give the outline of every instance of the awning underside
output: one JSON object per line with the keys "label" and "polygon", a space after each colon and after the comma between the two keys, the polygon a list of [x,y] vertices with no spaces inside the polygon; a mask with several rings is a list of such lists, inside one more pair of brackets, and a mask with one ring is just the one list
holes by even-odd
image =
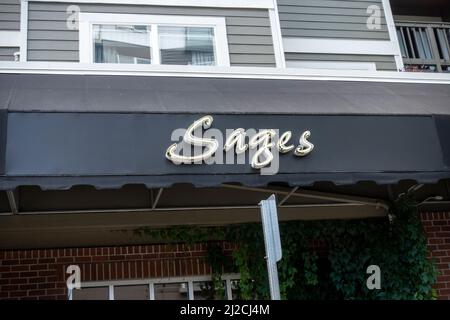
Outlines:
{"label": "awning underside", "polygon": [[450,186],[448,181],[437,184],[418,186],[411,182],[405,182],[390,186],[381,186],[371,182],[360,183],[350,186],[336,186],[330,183],[316,183],[310,188],[291,188],[281,185],[270,185],[263,188],[255,188],[236,185],[225,185],[213,188],[198,188],[185,184],[177,184],[170,188],[148,189],[141,185],[129,185],[119,189],[107,189],[97,190],[91,186],[77,186],[67,190],[50,190],[44,191],[37,187],[20,187],[13,191],[0,191],[0,248],[65,247],[150,243],[158,240],[134,235],[135,231],[141,227],[162,228],[178,225],[188,225],[207,226],[260,222],[259,202],[274,193],[277,198],[279,221],[338,219],[350,219],[373,218],[388,219],[389,201],[394,199],[414,186],[414,194],[422,210],[449,210]]}

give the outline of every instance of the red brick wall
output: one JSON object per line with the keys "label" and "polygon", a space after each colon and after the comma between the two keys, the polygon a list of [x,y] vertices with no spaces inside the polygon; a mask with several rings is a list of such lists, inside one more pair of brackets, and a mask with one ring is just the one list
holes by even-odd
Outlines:
{"label": "red brick wall", "polygon": [[[0,299],[67,299],[66,278],[70,275],[65,273],[67,266],[74,264],[80,266],[82,281],[98,281],[132,279],[181,276],[207,275],[211,273],[207,260],[206,244],[197,244],[190,246],[182,244],[174,244],[170,245],[158,245],[61,249],[13,250],[0,251]],[[226,254],[230,254],[233,248],[230,244],[221,243]]]}
{"label": "red brick wall", "polygon": [[430,256],[436,260],[440,275],[438,276],[437,283],[435,286],[438,292],[439,299],[446,300],[450,300],[450,212],[421,213],[422,222],[428,239],[428,247],[430,252]]}
{"label": "red brick wall", "polygon": [[[88,248],[21,250],[8,250],[0,251],[0,299],[66,299],[67,293],[65,280],[68,275],[65,271],[68,265],[75,264],[80,266],[81,270],[82,281],[99,281],[181,276],[205,275],[212,273],[206,261],[206,244],[198,244],[190,246],[179,244],[173,245],[156,245]],[[421,217],[428,240],[429,255],[436,260],[440,273],[435,286],[440,299],[450,300],[450,212],[434,212],[432,213],[422,213]],[[225,252],[231,254],[233,246],[226,243],[222,243]],[[321,243],[313,243],[312,247],[323,247]]]}

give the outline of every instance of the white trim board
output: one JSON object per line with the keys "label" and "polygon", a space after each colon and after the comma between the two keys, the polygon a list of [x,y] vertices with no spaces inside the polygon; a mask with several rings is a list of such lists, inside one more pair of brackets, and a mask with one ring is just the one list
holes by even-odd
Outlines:
{"label": "white trim board", "polygon": [[297,37],[293,38],[283,37],[283,43],[284,49],[286,53],[308,53],[331,54],[348,54],[371,55],[396,55],[397,53],[395,46],[391,41],[354,40],[329,39],[317,38],[299,38]]}
{"label": "white trim board", "polygon": [[[110,280],[98,281],[91,281],[81,282],[81,288],[97,287],[116,286],[121,286],[138,285],[151,283],[155,284],[166,283],[185,283],[191,281],[195,282],[200,281],[211,281],[212,279],[211,275],[203,275],[199,276],[160,277],[141,279]],[[236,273],[227,273],[222,275],[222,280],[240,280],[240,274]]]}
{"label": "white trim board", "polygon": [[68,3],[75,4],[80,3],[103,4],[113,4],[136,5],[144,5],[167,6],[201,7],[211,7],[234,8],[255,8],[274,9],[273,0],[74,0],[29,0],[35,2],[49,2]]}
{"label": "white trim board", "polygon": [[274,5],[274,9],[269,9],[269,15],[271,30],[273,46],[276,63],[277,68],[285,68],[286,66],[282,37],[281,28],[279,17],[278,9],[277,0],[273,0]]}
{"label": "white trim board", "polygon": [[20,47],[21,43],[21,39],[20,35],[21,35],[20,31],[0,31],[0,47]]}
{"label": "white trim board", "polygon": [[130,65],[108,64],[85,64],[74,62],[6,62],[0,62],[0,73],[41,74],[67,74],[90,75],[115,75],[138,76],[183,77],[206,77],[229,78],[264,79],[314,80],[327,81],[353,81],[376,82],[417,83],[440,84],[450,85],[450,74],[440,73],[428,73],[385,71],[343,70],[310,69],[290,68],[248,67],[220,67],[153,65]]}
{"label": "white trim board", "polygon": [[286,61],[286,67],[291,68],[317,69],[340,70],[359,70],[376,71],[376,64],[371,62],[357,62],[335,61],[303,61]]}
{"label": "white trim board", "polygon": [[21,41],[20,48],[20,61],[27,61],[27,52],[28,30],[28,0],[22,0],[20,10],[21,10],[20,15],[20,37]]}
{"label": "white trim board", "polygon": [[117,14],[95,13],[79,13],[79,54],[81,63],[89,63],[93,62],[92,24],[139,24],[151,26],[151,45],[153,64],[160,64],[158,39],[156,38],[157,34],[157,26],[165,25],[176,26],[197,26],[210,27],[214,28],[215,55],[217,66],[229,67],[230,65],[225,17],[219,17],[177,16],[171,15],[153,15],[131,14]]}
{"label": "white trim board", "polygon": [[387,23],[388,30],[391,43],[393,44],[395,53],[394,56],[396,63],[397,69],[400,70],[404,70],[404,65],[400,47],[397,35],[397,33],[393,16],[389,0],[382,0],[383,8],[385,14],[385,18]]}

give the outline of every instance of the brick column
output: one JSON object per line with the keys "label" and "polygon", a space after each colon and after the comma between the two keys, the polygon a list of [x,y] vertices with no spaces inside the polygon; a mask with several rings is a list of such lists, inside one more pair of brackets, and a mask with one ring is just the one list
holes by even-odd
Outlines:
{"label": "brick column", "polygon": [[437,279],[435,287],[438,292],[439,299],[446,300],[450,300],[450,212],[427,212],[425,213],[421,213],[421,218],[428,241],[428,246],[430,255],[437,263],[440,274]]}

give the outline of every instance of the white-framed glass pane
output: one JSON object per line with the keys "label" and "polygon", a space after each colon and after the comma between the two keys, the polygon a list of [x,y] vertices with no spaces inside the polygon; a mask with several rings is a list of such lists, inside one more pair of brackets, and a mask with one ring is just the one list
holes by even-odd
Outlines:
{"label": "white-framed glass pane", "polygon": [[226,297],[226,284],[224,280],[221,284],[222,284],[220,288],[214,288],[214,285],[212,281],[199,281],[197,282],[193,282],[194,300],[224,300]]}
{"label": "white-framed glass pane", "polygon": [[231,300],[240,300],[241,298],[240,290],[239,285],[239,280],[231,280],[230,283],[231,287],[231,291],[232,295]]}
{"label": "white-framed glass pane", "polygon": [[93,55],[95,63],[147,64],[151,63],[150,28],[150,26],[142,25],[104,25],[93,24],[93,41],[94,51]]}
{"label": "white-framed glass pane", "polygon": [[149,300],[149,286],[145,284],[143,285],[134,285],[118,286],[114,286],[114,299],[117,300]]}
{"label": "white-framed glass pane", "polygon": [[155,300],[188,300],[188,283],[166,283],[162,284],[154,284],[154,290]]}
{"label": "white-framed glass pane", "polygon": [[72,292],[72,300],[109,300],[109,287],[85,287],[87,288],[75,289]]}
{"label": "white-framed glass pane", "polygon": [[209,66],[217,64],[215,56],[214,36],[214,28],[210,27],[190,27],[168,26],[158,26],[159,41],[161,61],[161,64],[178,65],[198,65]]}

